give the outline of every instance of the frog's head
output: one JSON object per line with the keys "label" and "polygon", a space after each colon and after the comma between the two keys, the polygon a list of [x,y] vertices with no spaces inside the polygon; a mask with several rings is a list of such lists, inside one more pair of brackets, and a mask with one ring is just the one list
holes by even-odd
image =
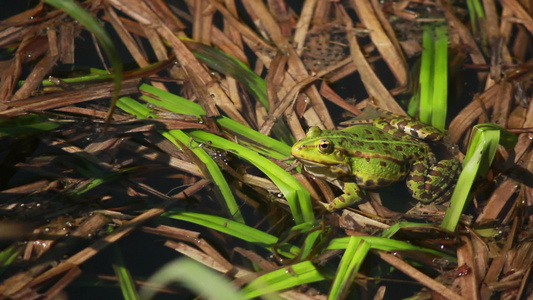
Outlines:
{"label": "frog's head", "polygon": [[327,168],[330,173],[334,170],[336,176],[348,175],[350,172],[350,166],[349,159],[345,154],[344,149],[335,143],[335,138],[329,135],[327,130],[322,130],[318,127],[314,126],[309,129],[305,138],[295,143],[292,147],[291,154],[305,165],[307,169],[321,169],[325,172]]}

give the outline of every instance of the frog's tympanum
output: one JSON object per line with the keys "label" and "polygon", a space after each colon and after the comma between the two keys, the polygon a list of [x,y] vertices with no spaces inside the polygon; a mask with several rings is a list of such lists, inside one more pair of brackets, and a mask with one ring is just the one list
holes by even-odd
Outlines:
{"label": "frog's tympanum", "polygon": [[384,187],[396,182],[406,179],[407,186],[413,197],[418,200],[426,203],[445,200],[451,195],[461,168],[459,160],[455,157],[439,160],[428,143],[434,143],[442,139],[444,134],[437,129],[408,117],[393,114],[389,114],[342,130],[322,130],[316,126],[309,129],[305,138],[295,143],[292,148],[292,155],[304,164],[304,170],[314,176],[325,179],[341,188],[343,194],[336,198],[330,203],[325,206],[328,211],[334,211],[363,200],[366,194],[360,189],[371,189]]}

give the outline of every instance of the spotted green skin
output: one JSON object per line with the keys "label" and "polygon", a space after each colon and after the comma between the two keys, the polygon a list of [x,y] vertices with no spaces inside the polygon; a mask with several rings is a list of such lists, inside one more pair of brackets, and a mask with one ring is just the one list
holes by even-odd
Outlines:
{"label": "spotted green skin", "polygon": [[443,138],[443,133],[435,128],[410,118],[397,115],[390,114],[386,117],[379,117],[342,130],[322,130],[318,127],[310,127],[306,137],[294,144],[291,151],[293,156],[302,162],[306,171],[312,175],[325,179],[338,186],[343,190],[343,194],[325,206],[328,211],[335,211],[361,201],[366,197],[362,189],[372,189],[384,187],[396,182],[406,179],[407,187],[414,198],[423,202],[442,201],[450,196],[461,169],[460,161],[456,158],[437,161],[435,155],[426,141],[437,141]]}

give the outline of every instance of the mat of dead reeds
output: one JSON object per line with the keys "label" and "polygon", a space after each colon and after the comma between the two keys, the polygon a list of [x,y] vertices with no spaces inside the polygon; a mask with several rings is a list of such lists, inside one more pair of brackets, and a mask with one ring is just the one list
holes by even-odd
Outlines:
{"label": "mat of dead reeds", "polygon": [[[7,7],[0,22],[0,240],[0,297],[7,299],[73,298],[146,299],[154,297],[228,299],[269,298],[308,299],[396,299],[409,297],[447,299],[531,299],[533,287],[531,136],[531,45],[533,30],[530,2],[514,0],[446,1],[212,0],[107,0],[71,1],[47,0],[21,11]],[[404,180],[386,188],[364,191],[364,201],[334,212],[325,211],[323,205],[343,193],[328,181],[348,182],[356,179],[338,175],[350,165],[326,166],[311,177],[291,155],[291,146],[313,126],[335,131],[387,112],[411,116],[448,133],[442,142],[425,142],[446,158],[458,157],[463,169],[446,201],[419,204],[407,191]],[[344,156],[353,156],[356,149],[342,149]]]}

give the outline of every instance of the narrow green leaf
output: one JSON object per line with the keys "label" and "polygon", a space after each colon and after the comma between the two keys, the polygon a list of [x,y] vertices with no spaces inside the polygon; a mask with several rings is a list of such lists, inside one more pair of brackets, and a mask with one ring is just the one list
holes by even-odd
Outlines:
{"label": "narrow green leaf", "polygon": [[420,120],[441,130],[445,129],[447,109],[448,87],[447,81],[448,75],[448,50],[447,25],[443,23],[439,24],[425,25],[423,35],[423,46],[422,59],[420,73],[420,90],[419,113]]}
{"label": "narrow green leaf", "polygon": [[118,246],[114,245],[113,250],[113,269],[119,281],[119,285],[121,289],[124,299],[129,300],[135,300],[140,299],[135,286],[134,280],[129,271],[126,267],[121,253]]}
{"label": "narrow green leaf", "polygon": [[266,294],[280,291],[301,285],[324,280],[325,278],[310,261],[305,261],[300,263],[284,267],[278,270],[273,271],[263,275],[250,282],[243,290],[247,299],[257,297]]}
{"label": "narrow green leaf", "polygon": [[314,214],[309,193],[293,176],[268,159],[245,147],[222,138],[213,134],[198,130],[193,130],[188,133],[197,140],[204,143],[209,142],[211,146],[217,148],[229,151],[253,164],[268,176],[278,187],[285,196],[289,204],[293,216],[297,224],[304,222],[310,222],[314,220]]}
{"label": "narrow green leaf", "polygon": [[[285,158],[290,156],[290,146],[284,143],[267,136],[224,116],[221,116],[215,120],[221,127],[237,135],[237,137],[244,137],[245,139],[238,139],[243,143],[259,152],[277,159]],[[165,108],[172,112],[183,114],[195,115],[199,117],[206,114],[200,105],[194,103],[187,99],[159,89],[147,84],[142,84],[139,89],[145,93],[140,99]],[[246,140],[254,141],[256,143],[250,143]]]}
{"label": "narrow green leaf", "polygon": [[[180,149],[184,145],[198,157],[202,161],[209,172],[209,174],[203,174],[206,176],[210,176],[215,183],[215,187],[219,189],[225,202],[231,216],[235,218],[238,221],[244,223],[244,219],[240,211],[240,209],[228,184],[220,169],[214,160],[195,142],[190,140],[190,137],[181,130],[172,130],[168,131],[159,131],[161,135],[162,135],[170,141]],[[139,118],[157,118],[147,107],[128,97],[123,97],[117,102],[117,106],[127,112],[135,115]]]}
{"label": "narrow green leaf", "polygon": [[432,116],[431,125],[441,130],[444,130],[446,125],[446,119],[448,103],[448,49],[447,26],[444,24],[435,28],[434,66],[433,81],[433,94],[431,114]]}
{"label": "narrow green leaf", "polygon": [[[413,222],[401,221],[392,225],[381,233],[381,237],[390,239],[391,238],[402,229],[413,229],[418,231],[422,230],[426,230],[428,231],[432,230],[445,231],[441,228],[436,226],[436,225],[428,223],[419,223]],[[446,230],[447,233],[452,234],[452,232],[447,232]]]}
{"label": "narrow green leaf", "polygon": [[459,221],[460,217],[466,206],[473,197],[473,188],[474,182],[480,178],[484,178],[488,172],[496,154],[502,132],[506,137],[505,141],[511,141],[510,133],[498,126],[493,124],[480,124],[473,127],[472,137],[463,164],[463,168],[454,191],[451,198],[451,205],[447,210],[441,225],[441,227],[451,231],[454,231]]}
{"label": "narrow green leaf", "polygon": [[121,177],[125,173],[138,169],[137,167],[128,168],[112,172],[112,173],[104,175],[103,170],[98,168],[90,162],[85,162],[87,164],[83,165],[76,166],[76,170],[78,171],[86,177],[95,179],[82,186],[75,188],[72,192],[75,194],[80,195],[85,193],[105,183],[111,182]]}
{"label": "narrow green leaf", "polygon": [[4,137],[25,134],[31,134],[49,131],[54,129],[60,126],[60,123],[49,121],[48,117],[43,115],[35,114],[30,114],[3,121],[0,121],[0,137]]}
{"label": "narrow green leaf", "polygon": [[423,32],[423,43],[422,60],[420,72],[420,102],[419,117],[421,121],[427,124],[431,124],[431,112],[430,108],[433,95],[433,82],[434,54],[435,56],[434,47],[434,36],[432,27],[426,26]]}
{"label": "narrow green leaf", "polygon": [[[437,256],[449,258],[452,261],[456,261],[456,258],[441,252],[431,249],[415,246],[408,243],[396,240],[386,238],[366,236],[364,237],[359,236],[354,238],[363,240],[371,245],[371,249],[381,250],[390,252],[399,251],[420,251],[432,254]],[[344,237],[342,238],[337,238],[332,240],[327,248],[328,250],[345,249],[348,245],[349,239],[353,237]]]}
{"label": "narrow green leaf", "polygon": [[300,249],[297,247],[288,243],[278,244],[278,238],[255,228],[221,217],[205,214],[192,212],[188,212],[175,209],[162,215],[166,217],[189,222],[207,227],[235,237],[251,243],[253,243],[271,251],[273,251],[273,246],[276,246],[277,253],[288,258],[294,258],[300,253]]}
{"label": "narrow green leaf", "polygon": [[318,230],[314,230],[316,231],[308,232],[305,238],[305,242],[303,243],[303,247],[301,248],[301,252],[300,256],[303,260],[311,256],[311,254],[315,251],[315,247],[319,244],[322,236],[322,231]]}
{"label": "narrow green leaf", "polygon": [[[237,300],[246,299],[241,292],[224,277],[221,275],[199,263],[188,258],[180,258],[164,266],[148,279],[148,283],[166,285],[174,282],[178,282],[183,284],[187,288],[195,293],[203,299],[220,300]],[[142,299],[153,299],[157,290],[151,289],[147,285],[141,289],[140,294]]]}
{"label": "narrow green leaf", "polygon": [[353,236],[349,237],[349,241],[344,254],[338,267],[336,275],[329,293],[328,299],[334,300],[335,299],[344,299],[347,295],[357,273],[370,249],[370,244]]}
{"label": "narrow green leaf", "polygon": [[0,253],[0,275],[3,274],[16,259],[20,253],[21,253],[24,248],[19,245],[13,245],[6,248],[2,251]]}

